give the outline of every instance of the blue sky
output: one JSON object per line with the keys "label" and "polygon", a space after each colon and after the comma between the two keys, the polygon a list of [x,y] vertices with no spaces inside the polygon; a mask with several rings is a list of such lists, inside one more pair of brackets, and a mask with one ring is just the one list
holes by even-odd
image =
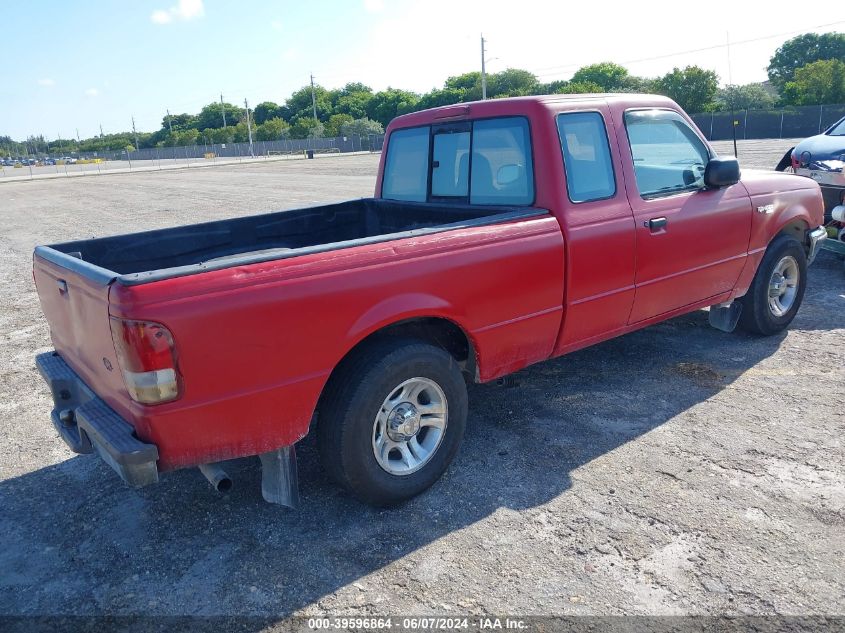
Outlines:
{"label": "blue sky", "polygon": [[845,4],[832,2],[822,11],[797,12],[795,2],[768,2],[763,13],[752,3],[711,0],[705,12],[700,4],[658,0],[650,2],[607,2],[599,14],[593,4],[530,0],[502,2],[495,0],[328,0],[309,2],[235,0],[40,0],[33,2],[1,1],[4,58],[0,73],[0,133],[17,138],[43,133],[48,139],[98,134],[100,123],[106,133],[130,129],[133,115],[140,132],[157,130],[165,113],[195,112],[222,93],[228,102],[282,101],[294,90],[306,84],[312,71],[320,84],[332,88],[357,79],[379,89],[391,86],[426,92],[449,76],[478,68],[480,33],[488,39],[489,71],[519,66],[537,73],[543,81],[569,78],[578,66],[606,59],[626,64],[632,73],[654,76],[693,62],[717,70],[725,84],[728,79],[726,36],[730,30],[732,79],[735,84],[766,79],[765,68],[774,49],[792,34],[809,31],[845,31]]}

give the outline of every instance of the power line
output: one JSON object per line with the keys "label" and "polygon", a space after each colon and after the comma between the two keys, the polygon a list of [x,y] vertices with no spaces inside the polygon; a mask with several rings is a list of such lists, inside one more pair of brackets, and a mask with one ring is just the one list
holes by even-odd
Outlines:
{"label": "power line", "polygon": [[[621,65],[638,63],[663,59],[689,54],[725,48],[729,44],[725,43],[710,46],[641,58],[628,60],[617,62]],[[735,41],[730,42],[731,46],[747,44],[790,35],[801,32],[807,32],[813,30],[834,26],[841,24],[845,24],[845,20],[829,23],[792,31]],[[567,65],[547,67],[536,69],[536,71],[560,71],[579,68],[583,64],[569,64]],[[539,73],[537,77],[542,77],[559,74],[561,72],[551,72],[547,73]]]}

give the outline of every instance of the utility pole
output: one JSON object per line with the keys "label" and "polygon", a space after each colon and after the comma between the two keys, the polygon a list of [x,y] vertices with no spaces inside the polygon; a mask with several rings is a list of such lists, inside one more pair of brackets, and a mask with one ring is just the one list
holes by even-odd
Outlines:
{"label": "utility pole", "polygon": [[244,100],[246,112],[246,116],[248,131],[249,147],[251,156],[254,157],[253,144],[252,134],[251,129],[250,115],[248,103],[246,97]]}
{"label": "utility pole", "polygon": [[482,33],[481,38],[481,78],[482,96],[482,100],[486,100],[487,96],[486,72],[485,57],[486,56],[485,49],[485,40]]}
{"label": "utility pole", "polygon": [[[739,122],[735,120],[734,103],[733,95],[735,95],[735,91],[731,89],[731,123],[733,143],[734,155],[736,158],[738,154],[737,150],[736,127]],[[730,87],[732,88],[732,74],[730,50],[730,43],[729,32],[726,32],[726,43],[728,67],[728,82]]]}
{"label": "utility pole", "polygon": [[171,116],[169,110],[169,109],[166,110],[167,114],[167,118],[169,130],[169,133],[172,134],[172,125]]}
{"label": "utility pole", "polygon": [[79,131],[77,127],[76,130],[76,134],[78,143],[82,143],[81,142]]}
{"label": "utility pole", "polygon": [[220,98],[221,108],[223,120],[223,128],[226,129],[227,125],[225,111],[225,107],[222,93],[221,91]]}
{"label": "utility pole", "polygon": [[313,116],[316,122],[318,120],[316,107],[315,88],[314,81],[314,77],[313,72],[310,76],[312,102]]}
{"label": "utility pole", "polygon": [[100,129],[100,137],[103,138],[104,136],[102,125],[102,124],[99,125]]}
{"label": "utility pole", "polygon": [[132,128],[135,142],[135,146],[136,152],[139,148],[138,138],[135,125],[134,116],[132,116]]}

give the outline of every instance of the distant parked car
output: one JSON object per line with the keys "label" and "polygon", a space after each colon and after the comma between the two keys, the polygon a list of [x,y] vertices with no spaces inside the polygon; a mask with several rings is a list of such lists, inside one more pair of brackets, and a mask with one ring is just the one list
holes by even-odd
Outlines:
{"label": "distant parked car", "polygon": [[845,116],[821,134],[807,138],[786,153],[776,167],[776,171],[792,171],[797,174],[811,178],[820,184],[825,204],[825,211],[828,216],[833,208],[845,201]]}
{"label": "distant parked car", "polygon": [[73,157],[68,156],[62,159],[67,164],[76,164],[77,160],[77,159]]}

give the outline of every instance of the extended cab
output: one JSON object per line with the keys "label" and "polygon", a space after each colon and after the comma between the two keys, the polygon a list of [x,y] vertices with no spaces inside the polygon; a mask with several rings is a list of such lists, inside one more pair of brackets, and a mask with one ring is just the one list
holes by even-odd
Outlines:
{"label": "extended cab", "polygon": [[562,95],[486,101],[439,108],[398,117],[388,127],[374,198],[168,229],[36,247],[33,276],[56,350],[36,359],[55,401],[52,423],[75,452],[97,451],[131,486],[150,484],[164,471],[198,466],[219,490],[231,484],[218,462],[245,456],[261,456],[263,497],[290,506],[298,502],[294,444],[308,433],[314,419],[321,460],[331,475],[360,499],[382,506],[416,495],[437,480],[459,450],[468,408],[466,381],[490,381],[521,368],[707,306],[712,325],[730,332],[736,325],[765,336],[783,330],[796,315],[807,284],[807,269],[824,234],[822,196],[812,180],[774,172],[741,175],[735,158],[718,158],[687,115],[669,98],[646,95]]}

